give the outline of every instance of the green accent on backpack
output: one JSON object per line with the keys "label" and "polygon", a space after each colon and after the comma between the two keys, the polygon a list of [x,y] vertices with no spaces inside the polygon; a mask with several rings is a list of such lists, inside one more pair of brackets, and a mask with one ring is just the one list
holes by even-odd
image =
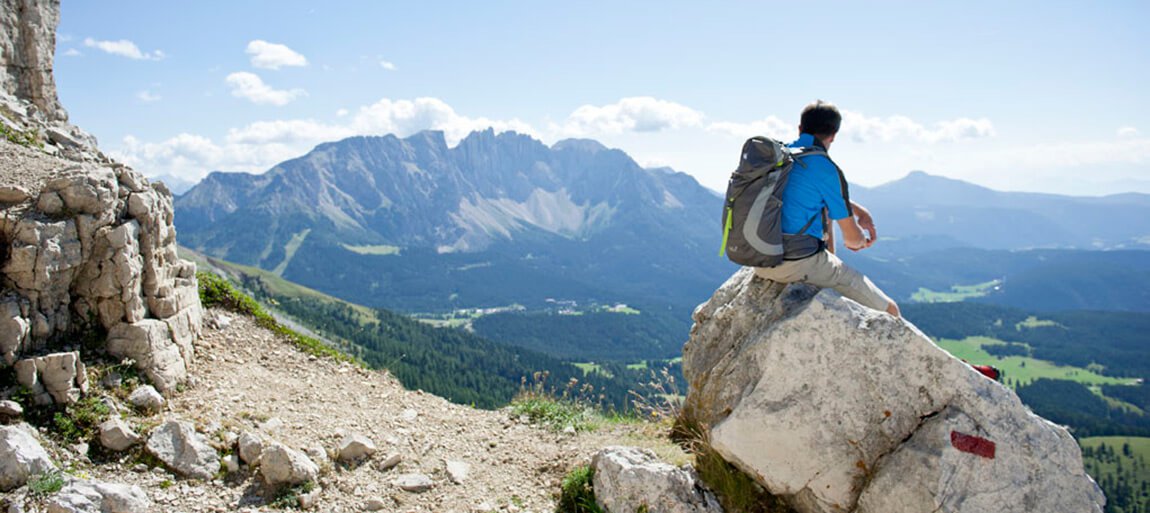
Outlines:
{"label": "green accent on backpack", "polygon": [[720,250],[719,257],[724,255],[730,232],[732,228],[733,222],[733,211],[732,207],[728,206],[727,209],[726,221],[724,229],[722,241],[722,245]]}

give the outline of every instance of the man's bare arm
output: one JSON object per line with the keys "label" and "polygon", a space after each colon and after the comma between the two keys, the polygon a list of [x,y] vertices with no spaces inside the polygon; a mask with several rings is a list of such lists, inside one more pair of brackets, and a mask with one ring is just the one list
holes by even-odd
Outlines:
{"label": "man's bare arm", "polygon": [[848,250],[857,251],[868,248],[872,241],[866,238],[854,217],[847,217],[836,221],[842,233],[844,245]]}
{"label": "man's bare arm", "polygon": [[857,217],[858,226],[869,234],[869,242],[868,247],[874,243],[877,239],[877,234],[872,215],[865,207],[853,201],[850,202],[853,214]]}

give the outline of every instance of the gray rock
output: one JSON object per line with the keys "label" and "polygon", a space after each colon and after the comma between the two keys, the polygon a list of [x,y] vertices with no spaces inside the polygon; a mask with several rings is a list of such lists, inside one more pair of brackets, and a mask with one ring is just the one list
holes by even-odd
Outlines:
{"label": "gray rock", "polygon": [[454,460],[447,460],[445,463],[446,471],[449,478],[454,484],[461,484],[467,480],[469,476],[471,468],[470,464],[462,461]]}
{"label": "gray rock", "polygon": [[316,464],[322,466],[329,462],[329,456],[327,451],[321,444],[314,444],[306,448],[305,452]]}
{"label": "gray rock", "polygon": [[269,434],[274,434],[283,428],[285,424],[279,417],[272,417],[258,424],[258,429]]}
{"label": "gray rock", "polygon": [[99,425],[99,439],[102,446],[113,451],[124,451],[140,442],[141,438],[128,424],[121,419],[117,417],[108,420]]}
{"label": "gray rock", "polygon": [[8,422],[20,418],[23,413],[23,408],[19,403],[9,400],[0,401],[0,422]]}
{"label": "gray rock", "polygon": [[371,498],[366,501],[363,506],[363,510],[368,511],[380,511],[386,509],[389,501],[379,498]]}
{"label": "gray rock", "polygon": [[298,496],[298,502],[300,510],[309,510],[315,508],[321,495],[322,489],[317,487],[309,493],[303,493]]}
{"label": "gray rock", "polygon": [[260,472],[267,484],[274,486],[283,484],[288,485],[296,485],[316,480],[319,472],[319,467],[303,453],[287,447],[277,442],[272,442],[262,449],[259,460]]}
{"label": "gray rock", "polygon": [[0,186],[0,204],[16,204],[25,202],[31,199],[31,194],[25,189],[19,186],[11,185],[13,186]]}
{"label": "gray rock", "polygon": [[144,385],[135,389],[129,396],[129,401],[133,406],[142,411],[149,412],[156,412],[163,408],[166,401],[152,385]]}
{"label": "gray rock", "polygon": [[258,464],[264,444],[262,437],[257,433],[246,431],[240,434],[237,443],[239,455],[242,460],[249,465],[253,465]]}
{"label": "gray rock", "polygon": [[173,338],[171,327],[165,321],[157,319],[142,319],[137,322],[118,324],[108,332],[107,349],[112,356],[134,359],[136,368],[143,372],[159,391],[174,390],[176,386],[187,379],[187,363],[181,350]]}
{"label": "gray rock", "polygon": [[908,322],[865,308],[834,293],[800,285],[785,286],[755,278],[748,267],[734,274],[694,315],[695,324],[684,350],[683,370],[690,387],[683,414],[707,433],[714,449],[773,493],[787,500],[801,513],[856,511],[860,513],[946,511],[957,513],[992,511],[1054,511],[1101,512],[1105,500],[1098,487],[1084,471],[1079,446],[1065,429],[1032,414],[1010,390],[980,374],[940,349]]}
{"label": "gray rock", "polygon": [[696,473],[690,469],[682,469],[659,461],[650,451],[632,447],[615,447],[602,448],[593,458],[592,465],[594,470],[593,483],[596,501],[605,511],[626,512],[645,510],[672,513],[722,513],[722,509],[714,495],[703,489]]}
{"label": "gray rock", "polygon": [[204,480],[210,480],[220,468],[220,456],[209,444],[206,438],[196,432],[193,425],[189,422],[170,420],[153,430],[146,444],[147,452],[154,456],[179,475]]}
{"label": "gray rock", "polygon": [[342,462],[352,462],[360,459],[369,457],[376,452],[376,445],[367,437],[357,433],[346,435],[340,442],[338,452],[338,459]]}
{"label": "gray rock", "polygon": [[226,469],[228,473],[238,472],[240,468],[240,461],[239,456],[234,454],[230,454],[225,457],[223,461]]}
{"label": "gray rock", "polygon": [[402,455],[398,453],[393,453],[378,463],[375,467],[381,472],[389,470],[399,465],[403,459]]}
{"label": "gray rock", "polygon": [[73,479],[63,488],[48,500],[47,509],[48,513],[148,513],[152,507],[152,503],[143,490],[139,486],[106,483]]}
{"label": "gray rock", "polygon": [[48,454],[33,435],[36,430],[25,424],[14,426],[0,426],[0,491],[7,492],[24,485],[31,476],[48,472],[56,469]]}
{"label": "gray rock", "polygon": [[37,404],[70,404],[76,402],[88,388],[85,367],[80,360],[79,352],[55,353],[44,356],[16,361],[14,365],[18,382],[34,394]]}
{"label": "gray rock", "polygon": [[411,474],[403,474],[396,477],[393,481],[394,485],[405,491],[415,493],[421,493],[429,490],[434,487],[434,483],[430,477],[423,474],[413,473]]}
{"label": "gray rock", "polygon": [[53,75],[55,48],[55,33],[60,17],[60,4],[55,2],[6,3],[0,22],[4,29],[0,33],[0,47],[4,48],[5,71],[0,74],[0,91],[30,103],[49,120],[67,120],[67,114],[57,97]]}

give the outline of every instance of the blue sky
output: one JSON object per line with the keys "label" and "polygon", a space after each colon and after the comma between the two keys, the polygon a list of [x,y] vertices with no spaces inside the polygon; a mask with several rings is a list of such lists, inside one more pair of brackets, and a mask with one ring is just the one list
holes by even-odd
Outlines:
{"label": "blue sky", "polygon": [[832,153],[852,181],[872,186],[920,169],[1001,189],[1086,194],[1150,190],[1150,15],[1150,2],[1075,2],[573,2],[550,6],[539,2],[300,2],[294,1],[182,2],[63,0],[55,71],[59,94],[73,122],[98,136],[102,148],[146,173],[195,180],[214,170],[261,172],[322,142],[357,134],[410,133],[423,129],[443,129],[452,142],[481,127],[527,132],[549,144],[566,137],[589,137],[626,151],[645,166],[666,165],[691,174],[712,189],[722,189],[744,139],[757,133],[792,138],[801,106],[817,97],[837,103],[847,116]]}

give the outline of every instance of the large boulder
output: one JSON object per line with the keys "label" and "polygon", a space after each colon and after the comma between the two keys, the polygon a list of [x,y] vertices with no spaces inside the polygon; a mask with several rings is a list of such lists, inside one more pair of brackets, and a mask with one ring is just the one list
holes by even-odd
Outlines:
{"label": "large boulder", "polygon": [[48,472],[57,468],[33,434],[35,429],[27,425],[0,426],[0,491],[7,492],[24,485],[31,476]]}
{"label": "large boulder", "polygon": [[175,472],[182,476],[206,480],[211,479],[220,470],[220,456],[210,445],[205,437],[196,432],[192,424],[184,421],[170,420],[155,429],[150,435],[146,443],[147,452],[154,456]]}
{"label": "large boulder", "polygon": [[660,461],[649,451],[640,448],[615,446],[602,449],[593,458],[593,485],[596,501],[608,513],[646,511],[672,513],[722,513],[722,508],[713,494],[703,489],[696,473],[691,468],[678,468]]}
{"label": "large boulder", "polygon": [[694,315],[695,324],[684,350],[683,370],[690,386],[683,417],[726,459],[803,513],[859,512],[878,513],[945,511],[955,513],[1059,511],[1101,512],[1105,501],[1100,489],[1084,471],[1079,447],[1067,430],[1031,413],[1012,392],[937,347],[910,323],[861,306],[834,293],[799,284],[786,286],[756,278],[748,268],[733,275]]}

